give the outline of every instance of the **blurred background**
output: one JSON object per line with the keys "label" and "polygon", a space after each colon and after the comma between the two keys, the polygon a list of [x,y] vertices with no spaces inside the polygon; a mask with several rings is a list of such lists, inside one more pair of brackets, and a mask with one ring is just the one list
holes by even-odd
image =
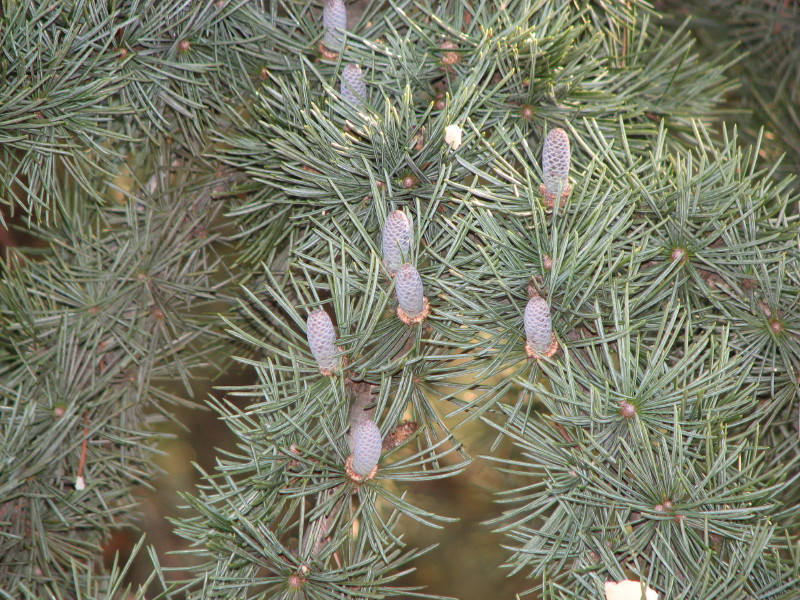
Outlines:
{"label": "blurred background", "polygon": [[[408,519],[399,527],[410,547],[426,547],[432,544],[440,544],[416,564],[417,570],[403,578],[397,585],[413,587],[423,586],[426,593],[457,597],[463,600],[474,598],[512,598],[533,585],[521,573],[509,578],[507,569],[500,569],[508,553],[500,546],[508,540],[483,522],[499,515],[503,507],[494,502],[493,492],[519,485],[512,476],[500,472],[479,456],[488,452],[496,437],[488,427],[478,422],[457,429],[466,449],[476,460],[462,473],[453,477],[396,487],[397,491],[407,490],[413,504],[449,517],[459,517],[459,521],[447,525],[438,531]],[[236,439],[210,409],[181,409],[176,414],[177,422],[165,427],[163,432],[169,436],[160,443],[161,455],[156,459],[163,476],[152,482],[152,488],[141,487],[138,491],[141,514],[141,529],[146,532],[148,542],[157,548],[162,565],[179,568],[191,565],[191,554],[170,554],[174,551],[187,549],[184,541],[173,534],[169,518],[181,515],[181,492],[191,492],[201,479],[194,463],[205,471],[213,471],[217,455],[224,450],[235,451]],[[117,551],[123,560],[139,538],[140,532],[123,530],[115,533],[106,548],[106,560],[112,562]],[[215,386],[244,385],[255,382],[249,371],[240,371],[214,382]],[[142,555],[130,577],[136,583],[144,581],[150,573],[149,561]],[[509,457],[515,451],[505,438],[492,455]],[[198,400],[209,394],[219,396],[210,384],[196,390]]]}

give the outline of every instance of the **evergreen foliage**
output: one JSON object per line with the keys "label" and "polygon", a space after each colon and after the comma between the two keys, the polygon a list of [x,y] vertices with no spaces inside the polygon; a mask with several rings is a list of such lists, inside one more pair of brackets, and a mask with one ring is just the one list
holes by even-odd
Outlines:
{"label": "evergreen foliage", "polygon": [[[771,143],[762,149],[764,159],[771,164],[776,164],[778,177],[795,176],[800,158],[800,115],[796,109],[800,100],[800,3],[796,0],[739,0],[735,2],[716,0],[699,2],[691,0],[667,0],[666,4],[671,14],[692,14],[692,30],[700,41],[699,47],[704,55],[715,54],[720,46],[734,40],[741,58],[730,72],[730,77],[738,77],[741,84],[739,93],[734,95],[728,103],[734,110],[729,118],[735,120],[751,143],[759,136],[762,128],[766,128],[766,134]],[[793,177],[794,187],[798,189],[797,179]],[[784,153],[788,159],[781,160]]]}
{"label": "evergreen foliage", "polygon": [[[468,422],[515,444],[514,454],[482,457],[517,483],[497,492],[497,516],[485,526],[506,534],[506,570],[531,578],[520,596],[558,599],[605,598],[606,582],[634,579],[672,600],[800,598],[800,495],[797,491],[800,388],[800,239],[795,182],[778,164],[758,160],[776,132],[755,136],[718,123],[731,65],[728,52],[700,59],[685,22],[669,31],[646,2],[427,1],[372,2],[357,15],[341,3],[304,0],[184,2],[78,0],[56,3],[5,1],[0,19],[2,205],[38,240],[35,248],[8,250],[0,284],[0,598],[138,597],[352,599],[437,596],[403,580],[430,548],[412,548],[403,533],[410,522],[441,529],[457,519],[418,504],[415,487],[465,471],[474,459],[461,444],[460,428]],[[188,576],[161,566],[153,550],[150,589],[124,590],[127,567],[103,570],[100,547],[111,528],[127,526],[136,510],[131,489],[151,482],[158,425],[176,404],[192,405],[195,379],[232,358],[253,371],[256,383],[225,388],[228,398],[208,401],[239,442],[185,499],[190,512],[173,523],[196,559]]]}

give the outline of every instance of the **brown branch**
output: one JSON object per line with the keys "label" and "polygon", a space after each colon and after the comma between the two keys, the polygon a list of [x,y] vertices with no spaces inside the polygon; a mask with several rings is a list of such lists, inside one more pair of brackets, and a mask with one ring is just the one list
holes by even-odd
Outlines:
{"label": "brown branch", "polygon": [[[348,376],[346,383],[346,388],[351,401],[348,417],[349,428],[348,437],[348,446],[351,452],[353,451],[355,430],[360,423],[373,419],[375,411],[375,398],[378,386],[364,381],[355,381]],[[309,537],[313,535],[315,539],[311,550],[311,557],[318,555],[329,542],[328,532],[338,515],[342,499],[333,506],[329,513],[314,520],[304,536],[304,547],[308,541]],[[413,344],[414,335],[409,332],[400,339],[392,350],[394,356],[393,360],[407,352]],[[416,429],[416,422],[411,425],[403,424],[400,428],[406,427],[401,434],[407,437]],[[328,495],[334,494],[344,484],[340,484],[328,491]],[[325,500],[321,496],[320,501]],[[335,559],[339,558],[334,554]]]}
{"label": "brown branch", "polygon": [[[366,382],[356,382],[348,378],[346,385],[349,394],[352,400],[348,417],[350,428],[348,436],[348,444],[352,453],[354,433],[355,429],[360,423],[370,419],[374,416],[374,391],[377,386]],[[333,505],[331,512],[319,517],[312,522],[304,537],[304,547],[308,547],[308,540],[312,535],[314,540],[310,553],[311,557],[317,556],[329,542],[328,532],[338,515],[342,500]],[[327,497],[336,493],[343,484],[340,484],[327,492]],[[318,498],[320,502],[324,501],[325,497],[321,494]]]}

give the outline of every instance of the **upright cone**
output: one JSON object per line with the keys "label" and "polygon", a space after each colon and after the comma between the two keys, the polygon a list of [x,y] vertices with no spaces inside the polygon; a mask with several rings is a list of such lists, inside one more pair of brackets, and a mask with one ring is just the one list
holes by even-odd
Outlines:
{"label": "upright cone", "polygon": [[549,131],[543,146],[542,161],[543,183],[540,187],[540,191],[543,195],[545,205],[549,207],[554,206],[556,199],[560,196],[562,200],[569,196],[571,189],[569,182],[569,173],[571,156],[570,143],[566,131],[560,128],[556,128]]}
{"label": "upright cone", "polygon": [[357,64],[352,63],[345,66],[341,74],[341,80],[340,91],[343,101],[357,111],[362,110],[367,100],[367,91],[362,72],[360,68]]}
{"label": "upright cone", "polygon": [[552,321],[548,304],[541,296],[534,296],[529,300],[524,313],[524,326],[526,338],[526,352],[533,358],[552,356],[557,350],[558,346],[552,331]]}
{"label": "upright cone", "polygon": [[343,49],[344,41],[344,32],[347,26],[347,15],[346,8],[342,0],[326,0],[323,10],[322,18],[324,31],[323,36],[323,45],[329,50],[338,53]]}
{"label": "upright cone", "polygon": [[398,301],[398,317],[407,324],[419,323],[428,315],[429,311],[427,300],[423,294],[423,286],[421,278],[416,268],[411,263],[404,263],[396,274],[396,285],[395,289]]}
{"label": "upright cone", "polygon": [[324,309],[318,309],[311,312],[307,319],[307,337],[310,349],[318,365],[320,372],[324,375],[329,376],[341,368],[341,360],[338,349],[335,343],[336,336],[332,321]]}
{"label": "upright cone", "polygon": [[382,450],[382,440],[379,428],[372,420],[368,420],[357,424],[354,434],[353,453],[350,465],[354,473],[361,477],[366,477],[371,475],[376,468],[380,458]]}
{"label": "upright cone", "polygon": [[411,224],[409,219],[403,211],[397,210],[390,212],[383,227],[382,238],[382,252],[384,264],[390,275],[394,276],[409,255],[411,236]]}

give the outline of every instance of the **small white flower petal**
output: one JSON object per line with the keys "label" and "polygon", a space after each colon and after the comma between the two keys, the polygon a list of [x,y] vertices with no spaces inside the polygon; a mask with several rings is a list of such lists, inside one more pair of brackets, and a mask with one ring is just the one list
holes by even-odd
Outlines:
{"label": "small white flower petal", "polygon": [[[605,586],[605,590],[606,600],[642,600],[642,585],[640,582],[631,580],[623,580],[619,582],[606,581]],[[658,600],[659,596],[657,592],[648,586],[644,593],[645,600]]]}
{"label": "small white flower petal", "polygon": [[453,150],[457,150],[461,146],[462,142],[463,131],[457,124],[453,124],[445,127],[445,141]]}

